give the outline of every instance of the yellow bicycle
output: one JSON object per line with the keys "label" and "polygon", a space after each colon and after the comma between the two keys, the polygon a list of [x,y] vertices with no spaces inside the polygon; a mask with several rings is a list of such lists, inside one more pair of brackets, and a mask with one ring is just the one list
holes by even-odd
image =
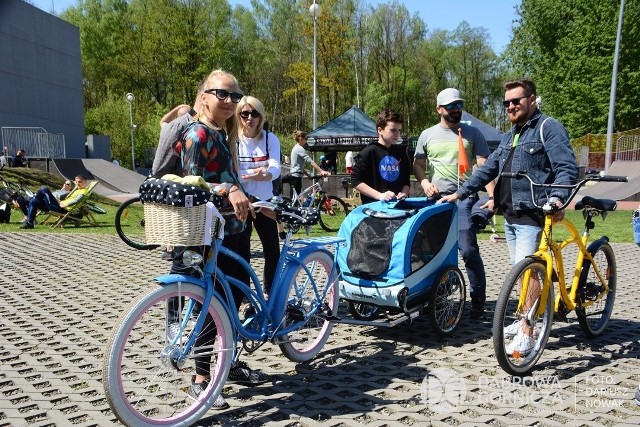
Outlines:
{"label": "yellow bicycle", "polygon": [[[575,210],[582,210],[585,221],[582,236],[569,220],[553,221],[554,214],[567,207],[582,186],[589,181],[629,182],[627,177],[613,176],[589,176],[574,185],[540,184],[534,182],[524,172],[502,173],[501,175],[515,179],[527,178],[531,185],[531,192],[534,203],[554,188],[570,189],[570,195],[561,207],[546,202],[543,206],[536,205],[544,213],[544,226],[538,250],[515,265],[507,276],[496,303],[493,322],[493,342],[495,355],[502,369],[512,375],[524,376],[532,370],[542,354],[548,340],[554,315],[563,320],[569,312],[575,311],[581,328],[588,338],[599,336],[606,327],[612,313],[616,287],[616,263],[613,249],[610,245],[608,237],[604,236],[588,244],[590,232],[595,226],[593,218],[599,216],[606,218],[607,213],[616,209],[616,201],[585,196],[575,206]],[[573,243],[577,246],[578,252],[571,284],[566,285],[562,251]],[[564,241],[554,241],[552,228],[562,226],[570,235]],[[557,283],[558,295],[554,298],[553,281]]]}

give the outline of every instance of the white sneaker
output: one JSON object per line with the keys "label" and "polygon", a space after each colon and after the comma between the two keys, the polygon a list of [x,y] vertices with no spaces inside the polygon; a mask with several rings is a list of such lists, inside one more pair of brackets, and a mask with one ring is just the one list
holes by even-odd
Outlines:
{"label": "white sneaker", "polygon": [[175,322],[168,325],[166,329],[166,338],[168,343],[174,343],[179,334],[181,329],[179,323]]}
{"label": "white sneaker", "polygon": [[523,332],[519,332],[513,339],[506,348],[506,354],[510,356],[522,357],[527,355],[531,352],[535,345],[535,341],[534,337],[527,335]]}
{"label": "white sneaker", "polygon": [[521,326],[522,322],[517,320],[510,325],[503,328],[503,334],[505,338],[510,338],[516,336],[521,329]]}
{"label": "white sneaker", "polygon": [[[505,338],[511,338],[517,335],[521,331],[522,327],[522,321],[516,321],[508,326],[504,327],[503,334]],[[533,338],[536,339],[538,338],[540,331],[539,327],[534,327],[533,334]]]}

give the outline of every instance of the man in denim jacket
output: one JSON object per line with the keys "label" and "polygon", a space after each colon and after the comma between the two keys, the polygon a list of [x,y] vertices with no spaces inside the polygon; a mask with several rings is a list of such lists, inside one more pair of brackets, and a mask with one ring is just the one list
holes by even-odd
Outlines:
{"label": "man in denim jacket", "polygon": [[[496,204],[502,211],[505,219],[505,235],[509,249],[511,261],[514,264],[536,251],[539,244],[544,219],[541,210],[535,208],[531,195],[530,182],[525,179],[513,179],[501,177],[502,172],[526,171],[533,181],[539,183],[574,184],[578,176],[578,168],[567,132],[561,123],[550,117],[541,113],[536,104],[536,86],[531,80],[520,79],[506,82],[504,104],[509,121],[514,125],[504,136],[499,146],[490,156],[454,194],[444,196],[441,200],[452,202],[465,198],[481,189],[490,181],[498,178],[494,196]],[[559,205],[568,197],[568,189],[553,189],[548,200]],[[545,202],[546,197],[542,191],[537,196],[536,204],[540,205]]]}

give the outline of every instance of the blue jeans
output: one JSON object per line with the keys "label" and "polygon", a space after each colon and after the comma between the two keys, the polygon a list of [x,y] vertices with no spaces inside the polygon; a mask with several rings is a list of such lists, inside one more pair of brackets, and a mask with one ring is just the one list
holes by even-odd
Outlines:
{"label": "blue jeans", "polygon": [[68,211],[60,206],[58,201],[47,187],[41,187],[38,191],[30,200],[28,205],[27,222],[32,225],[34,224],[37,211],[40,210],[47,212],[52,211],[59,213],[65,213]]}
{"label": "blue jeans", "polygon": [[477,193],[463,200],[458,202],[458,239],[459,251],[463,259],[469,281],[470,289],[470,298],[486,299],[486,278],[484,264],[480,254],[477,238],[477,228],[471,221],[471,211],[473,206],[478,200]]}
{"label": "blue jeans", "polygon": [[542,230],[539,226],[527,225],[511,224],[505,221],[505,236],[508,246],[512,265],[514,265],[529,255],[531,255],[537,251],[540,241]]}
{"label": "blue jeans", "polygon": [[633,215],[632,224],[634,234],[634,238],[635,242],[639,247],[640,245],[640,209],[634,211]]}

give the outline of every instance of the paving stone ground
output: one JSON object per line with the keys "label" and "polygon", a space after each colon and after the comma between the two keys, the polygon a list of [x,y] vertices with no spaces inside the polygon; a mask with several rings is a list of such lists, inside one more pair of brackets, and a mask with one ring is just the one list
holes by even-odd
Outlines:
{"label": "paving stone ground", "polygon": [[[591,340],[586,339],[576,322],[554,324],[549,344],[528,383],[514,383],[498,366],[493,354],[490,327],[494,300],[508,270],[506,246],[502,243],[480,242],[488,277],[488,315],[484,321],[471,321],[465,316],[455,337],[444,341],[435,336],[426,317],[390,328],[338,324],[319,357],[307,364],[294,364],[282,356],[277,346],[269,344],[242,359],[270,374],[274,382],[251,388],[228,384],[224,392],[232,408],[222,412],[210,411],[198,425],[341,426],[482,425],[590,426],[599,425],[640,426],[640,408],[632,400],[640,381],[640,298],[640,248],[630,244],[613,244],[618,262],[618,288],[613,318],[604,336]],[[169,264],[161,260],[159,251],[136,251],[125,246],[117,237],[79,234],[0,233],[0,426],[112,426],[118,424],[106,401],[101,384],[102,355],[106,341],[119,314],[136,295],[155,286],[150,279],[167,271]],[[430,387],[444,385],[439,404]],[[260,246],[254,242],[256,265],[260,269]]]}

